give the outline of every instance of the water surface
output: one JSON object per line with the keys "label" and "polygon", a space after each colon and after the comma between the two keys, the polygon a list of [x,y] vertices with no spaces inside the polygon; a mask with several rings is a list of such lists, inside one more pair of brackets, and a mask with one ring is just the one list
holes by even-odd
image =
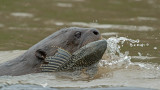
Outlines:
{"label": "water surface", "polygon": [[86,88],[117,87],[140,87],[145,88],[160,89],[160,69],[159,71],[160,65],[160,33],[159,29],[160,21],[160,0],[44,0],[14,0],[9,1],[5,0],[0,0],[0,63],[10,60],[23,53],[30,47],[42,39],[61,28],[78,26],[79,27],[90,27],[99,29],[103,37],[107,40],[108,44],[108,48],[102,59],[99,64],[99,71],[94,78],[90,78],[83,73],[79,76],[77,76],[73,73],[64,72],[54,73],[43,73],[33,74],[18,76],[0,76],[0,85],[25,84],[38,85],[43,86],[63,88],[69,87],[73,88]]}

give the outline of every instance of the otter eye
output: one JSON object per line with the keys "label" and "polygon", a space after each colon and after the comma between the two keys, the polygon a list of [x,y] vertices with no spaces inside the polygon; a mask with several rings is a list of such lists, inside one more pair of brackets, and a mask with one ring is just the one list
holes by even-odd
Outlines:
{"label": "otter eye", "polygon": [[81,36],[81,32],[77,31],[74,36],[77,38],[80,38]]}

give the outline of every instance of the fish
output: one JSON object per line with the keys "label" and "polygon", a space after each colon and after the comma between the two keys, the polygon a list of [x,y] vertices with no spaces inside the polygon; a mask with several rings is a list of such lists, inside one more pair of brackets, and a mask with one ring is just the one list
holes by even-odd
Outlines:
{"label": "fish", "polygon": [[72,54],[69,52],[61,48],[59,48],[57,49],[57,53],[53,56],[49,56],[45,58],[45,62],[49,62],[46,64],[42,64],[40,68],[41,68],[42,72],[46,72],[63,71],[72,71],[86,69],[90,68],[92,66],[96,66],[96,68],[99,61],[100,61],[107,48],[107,41],[105,40],[99,40],[97,41],[91,42],[84,46],[79,49]]}

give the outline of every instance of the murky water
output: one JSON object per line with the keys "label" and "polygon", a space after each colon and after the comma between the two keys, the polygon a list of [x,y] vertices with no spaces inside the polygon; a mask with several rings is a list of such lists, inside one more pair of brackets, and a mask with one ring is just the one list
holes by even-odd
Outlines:
{"label": "murky water", "polygon": [[[151,60],[159,57],[155,57],[145,56],[144,55],[145,59],[140,55],[135,58],[135,56],[131,56],[129,55],[129,51],[125,51],[123,54],[121,51],[121,47],[125,42],[129,42],[131,44],[140,44],[141,42],[139,39],[135,40],[124,37],[109,37],[111,38],[107,39],[108,45],[106,52],[103,57],[99,64],[99,70],[97,74],[93,78],[89,77],[83,73],[79,75],[76,75],[76,72],[67,72],[49,73],[45,73],[31,74],[19,76],[1,76],[0,79],[0,83],[5,85],[5,84],[9,85],[16,84],[25,84],[40,85],[46,87],[46,86],[51,87],[63,87],[61,88],[68,87],[72,87],[76,88],[78,87],[82,88],[86,88],[97,87],[95,88],[102,87],[140,87],[147,88],[160,89],[159,83],[160,77],[160,69],[159,71],[160,66],[158,64],[152,63],[132,62],[132,57],[133,59],[142,60],[140,59],[147,60]],[[2,51],[0,55],[6,60],[11,58],[7,55],[9,55],[14,57],[19,55],[20,53],[24,53],[25,51],[18,50],[16,51]]]}
{"label": "murky water", "polygon": [[113,87],[140,87],[145,88],[160,89],[160,44],[160,33],[159,29],[160,21],[160,0],[45,0],[45,2],[42,0],[27,0],[27,2],[24,0],[9,1],[5,0],[0,1],[0,63],[10,60],[22,54],[30,47],[45,37],[58,30],[61,28],[78,26],[79,27],[90,27],[99,29],[103,37],[107,40],[108,44],[108,48],[102,59],[99,64],[99,70],[95,77],[91,78],[83,73],[79,75],[74,74],[77,72],[41,73],[24,75],[20,76],[0,76],[0,86],[5,85],[20,84],[39,85],[43,87],[51,87],[64,88],[68,87],[75,88],[90,88]]}

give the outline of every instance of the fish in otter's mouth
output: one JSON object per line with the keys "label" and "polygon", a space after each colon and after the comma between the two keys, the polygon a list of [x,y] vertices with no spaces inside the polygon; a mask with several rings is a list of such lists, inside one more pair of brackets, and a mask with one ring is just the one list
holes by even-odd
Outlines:
{"label": "fish in otter's mouth", "polygon": [[84,46],[79,49],[72,54],[69,54],[71,53],[61,48],[58,48],[58,52],[53,56],[50,56],[45,58],[45,62],[49,62],[46,64],[42,64],[40,68],[41,68],[43,72],[47,72],[60,71],[68,71],[79,70],[87,68],[98,63],[102,57],[107,47],[107,41],[105,40],[100,40],[92,42],[91,42]]}

